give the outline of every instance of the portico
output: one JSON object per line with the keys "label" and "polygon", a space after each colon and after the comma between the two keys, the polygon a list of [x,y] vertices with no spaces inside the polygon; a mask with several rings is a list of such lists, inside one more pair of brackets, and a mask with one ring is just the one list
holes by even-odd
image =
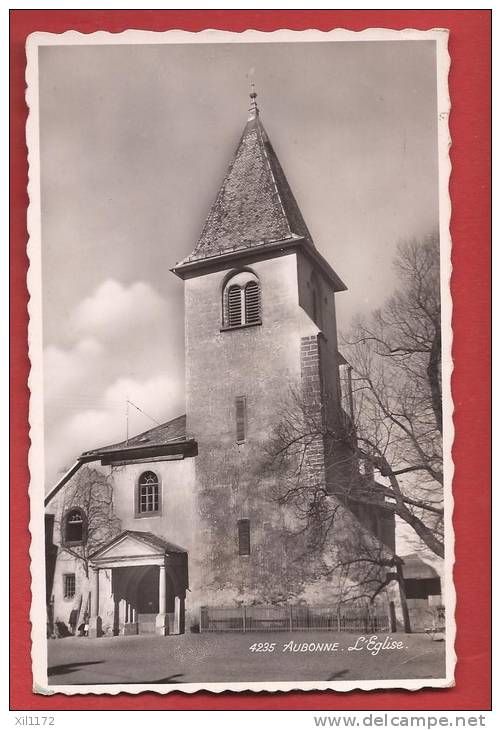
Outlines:
{"label": "portico", "polygon": [[178,634],[184,633],[185,595],[188,584],[187,552],[180,548],[149,532],[125,531],[94,553],[91,557],[91,592],[89,626],[89,636],[96,638],[102,635],[102,614],[107,597],[100,595],[100,571],[111,571],[111,583],[113,623],[113,635],[123,635],[155,633],[159,635]]}

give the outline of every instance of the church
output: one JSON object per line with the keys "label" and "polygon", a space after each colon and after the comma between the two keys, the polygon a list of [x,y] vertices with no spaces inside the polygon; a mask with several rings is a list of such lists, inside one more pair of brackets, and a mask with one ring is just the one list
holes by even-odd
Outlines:
{"label": "church", "polygon": [[[46,496],[47,600],[52,621],[74,633],[82,623],[91,637],[144,633],[177,634],[200,628],[201,612],[207,607],[333,606],[341,599],[334,554],[348,533],[356,530],[376,549],[394,552],[395,524],[378,506],[364,511],[332,494],[335,486],[370,479],[359,463],[351,436],[349,366],[338,352],[335,295],[347,288],[327,260],[318,252],[261,120],[256,95],[252,89],[249,115],[237,148],[194,250],[170,270],[184,282],[185,324],[186,414],[124,441],[84,452]],[[308,448],[299,480],[310,490],[288,500],[290,469],[284,474],[282,461],[269,455],[286,425],[301,419],[308,421]],[[339,507],[334,528],[314,545],[301,523],[301,502],[320,492]],[[327,433],[347,433],[346,439],[331,439]],[[291,457],[298,464],[297,450]]]}

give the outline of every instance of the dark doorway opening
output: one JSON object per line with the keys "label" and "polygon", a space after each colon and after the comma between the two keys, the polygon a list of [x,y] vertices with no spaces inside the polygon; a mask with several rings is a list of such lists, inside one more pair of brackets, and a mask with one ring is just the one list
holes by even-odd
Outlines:
{"label": "dark doorway opening", "polygon": [[159,568],[156,566],[151,566],[146,571],[137,584],[137,613],[138,629],[139,633],[155,633],[155,624],[156,616],[159,611]]}

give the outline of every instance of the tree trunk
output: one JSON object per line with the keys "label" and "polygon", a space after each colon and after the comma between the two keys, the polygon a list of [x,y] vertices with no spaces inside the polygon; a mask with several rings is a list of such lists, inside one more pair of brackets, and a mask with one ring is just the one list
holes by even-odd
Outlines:
{"label": "tree trunk", "polygon": [[402,504],[396,506],[395,513],[409,525],[427,546],[440,558],[444,558],[444,543],[436,537],[432,530],[428,527],[408,509]]}
{"label": "tree trunk", "polygon": [[442,398],[440,382],[441,345],[441,338],[440,327],[438,327],[435,332],[431,348],[427,369],[427,374],[429,385],[430,385],[432,406],[438,431],[442,434],[443,430],[442,421]]}
{"label": "tree trunk", "polygon": [[401,603],[404,628],[405,633],[411,633],[412,629],[411,626],[404,581],[402,566],[401,561],[398,561],[396,567],[398,576],[398,580],[400,599]]}
{"label": "tree trunk", "polygon": [[77,624],[77,634],[78,632],[78,627],[84,622],[85,618],[88,613],[88,607],[90,588],[89,578],[86,576],[82,578],[82,583],[80,593],[80,601],[81,601],[78,615]]}
{"label": "tree trunk", "polygon": [[[73,600],[72,608],[70,613],[69,620],[70,631],[77,635],[78,617],[80,615],[82,602],[81,593],[76,593]],[[73,626],[72,618],[72,614],[76,614],[76,624],[77,625]]]}

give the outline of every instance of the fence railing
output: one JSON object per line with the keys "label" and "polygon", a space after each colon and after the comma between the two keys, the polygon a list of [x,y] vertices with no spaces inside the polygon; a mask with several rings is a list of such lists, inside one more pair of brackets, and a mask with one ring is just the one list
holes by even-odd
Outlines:
{"label": "fence railing", "polygon": [[290,605],[286,606],[266,606],[214,607],[203,606],[200,611],[200,632],[212,632],[289,631],[321,631],[375,633],[391,632],[389,615],[380,610],[360,609],[339,609],[335,607],[311,607],[300,605]]}

